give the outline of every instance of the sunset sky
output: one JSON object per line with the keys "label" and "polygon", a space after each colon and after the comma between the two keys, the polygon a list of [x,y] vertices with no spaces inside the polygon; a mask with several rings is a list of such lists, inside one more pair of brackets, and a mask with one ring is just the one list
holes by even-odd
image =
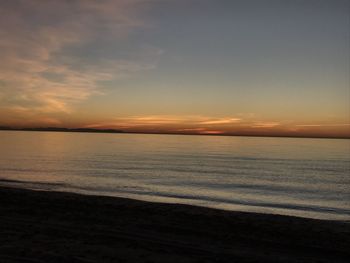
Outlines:
{"label": "sunset sky", "polygon": [[116,0],[0,0],[0,126],[25,127],[79,127],[120,129],[125,131],[203,134],[281,135],[350,137],[349,44],[349,19],[350,1],[344,0]]}

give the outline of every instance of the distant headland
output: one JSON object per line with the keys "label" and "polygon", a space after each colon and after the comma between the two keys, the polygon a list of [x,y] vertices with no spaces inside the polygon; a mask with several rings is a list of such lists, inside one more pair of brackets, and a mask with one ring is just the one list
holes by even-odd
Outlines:
{"label": "distant headland", "polygon": [[72,128],[52,127],[47,127],[27,128],[17,128],[0,126],[0,130],[17,131],[38,131],[61,132],[76,132],[95,133],[123,133],[123,131],[122,130],[108,129],[104,129],[84,128]]}

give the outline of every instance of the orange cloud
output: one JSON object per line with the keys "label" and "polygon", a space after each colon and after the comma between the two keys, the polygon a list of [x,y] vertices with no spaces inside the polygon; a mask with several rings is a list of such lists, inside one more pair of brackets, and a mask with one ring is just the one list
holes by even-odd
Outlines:
{"label": "orange cloud", "polygon": [[238,118],[218,118],[199,116],[180,116],[158,115],[153,115],[151,116],[134,116],[122,118],[116,118],[116,120],[86,125],[86,127],[92,127],[96,128],[101,127],[116,127],[121,128],[150,127],[165,128],[181,126],[182,128],[176,129],[179,131],[206,131],[205,126],[221,125],[234,124],[242,120]]}
{"label": "orange cloud", "polygon": [[350,126],[350,124],[348,123],[344,124],[299,124],[294,126],[301,127],[329,127],[336,126],[334,127],[340,126],[338,127],[345,126]]}
{"label": "orange cloud", "polygon": [[242,120],[239,118],[220,118],[218,119],[213,119],[200,122],[198,123],[203,125],[220,124],[229,124],[236,123]]}
{"label": "orange cloud", "polygon": [[205,131],[200,131],[199,134],[222,134],[225,132],[218,130],[203,130]]}
{"label": "orange cloud", "polygon": [[250,126],[253,128],[272,128],[282,125],[278,122],[255,122],[257,123],[252,123],[254,124]]}

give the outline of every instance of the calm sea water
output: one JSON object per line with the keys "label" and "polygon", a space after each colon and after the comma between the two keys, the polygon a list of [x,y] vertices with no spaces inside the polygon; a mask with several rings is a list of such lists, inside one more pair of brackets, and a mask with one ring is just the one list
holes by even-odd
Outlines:
{"label": "calm sea water", "polygon": [[163,135],[109,134],[38,132],[16,132],[0,131],[0,184],[47,190],[77,192],[81,193],[127,197],[144,200],[182,203],[233,210],[273,213],[327,219],[350,220],[350,140],[236,137]]}

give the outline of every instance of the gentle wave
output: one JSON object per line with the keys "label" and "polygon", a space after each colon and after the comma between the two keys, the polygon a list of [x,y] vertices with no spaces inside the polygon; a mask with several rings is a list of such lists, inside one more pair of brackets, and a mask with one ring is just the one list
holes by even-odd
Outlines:
{"label": "gentle wave", "polygon": [[153,201],[177,202],[221,208],[284,214],[329,219],[350,220],[350,194],[350,140],[324,140],[306,139],[260,138],[189,136],[135,135],[109,135],[97,134],[86,136],[87,134],[3,132],[0,138],[1,145],[0,152],[0,184],[29,188],[58,191],[67,191],[137,198]]}

